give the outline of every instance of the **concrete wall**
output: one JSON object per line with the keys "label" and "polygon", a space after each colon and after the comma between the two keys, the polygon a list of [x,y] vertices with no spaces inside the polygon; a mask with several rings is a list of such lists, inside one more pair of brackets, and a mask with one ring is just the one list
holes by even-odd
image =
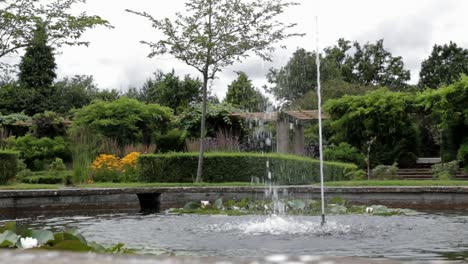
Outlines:
{"label": "concrete wall", "polygon": [[[214,200],[222,196],[225,200],[246,198],[255,199],[269,199],[265,194],[266,189],[262,187],[176,187],[172,188],[132,188],[110,189],[75,189],[20,191],[0,191],[0,218],[22,217],[52,212],[64,214],[99,213],[121,211],[139,211],[142,204],[147,209],[165,209],[173,207],[181,207],[189,201]],[[367,188],[349,187],[341,188],[327,188],[325,193],[326,198],[341,197],[354,204],[362,204],[366,205],[379,204],[395,207],[419,209],[447,210],[454,209],[468,209],[468,187],[371,187]],[[320,199],[320,188],[308,186],[284,186],[279,188],[280,196],[301,199]]]}

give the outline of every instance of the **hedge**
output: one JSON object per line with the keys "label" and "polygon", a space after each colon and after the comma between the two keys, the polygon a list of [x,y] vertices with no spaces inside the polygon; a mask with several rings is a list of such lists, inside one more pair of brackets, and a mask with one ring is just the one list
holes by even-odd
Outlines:
{"label": "hedge", "polygon": [[0,185],[2,185],[6,184],[16,176],[18,168],[18,163],[19,153],[17,152],[0,150]]}
{"label": "hedge", "polygon": [[[275,183],[288,185],[299,184],[309,184],[320,181],[319,170],[319,161],[309,158],[290,155],[276,154],[238,153],[222,153],[214,152],[205,154],[203,180],[205,182],[249,182],[256,177],[261,181],[268,178],[268,171],[270,171],[272,179]],[[141,155],[138,160],[139,180],[143,182],[193,182],[196,177],[196,173],[198,158],[198,153],[169,153],[167,154],[151,154]],[[357,166],[353,164],[334,162],[325,162],[324,167],[325,181],[342,181],[352,179],[354,173],[358,171]]]}

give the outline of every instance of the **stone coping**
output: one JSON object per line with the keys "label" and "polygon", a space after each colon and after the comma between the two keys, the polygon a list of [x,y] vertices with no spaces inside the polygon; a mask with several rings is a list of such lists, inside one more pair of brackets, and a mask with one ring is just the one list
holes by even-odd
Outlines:
{"label": "stone coping", "polygon": [[[15,198],[38,197],[78,196],[99,195],[128,194],[175,193],[228,193],[232,192],[239,193],[264,193],[267,187],[259,186],[243,186],[239,187],[231,186],[219,187],[153,187],[131,188],[73,188],[25,190],[0,190],[0,198]],[[468,194],[468,186],[437,186],[431,187],[389,186],[383,187],[329,187],[325,188],[325,193],[347,193],[351,194],[368,193],[451,193]],[[289,193],[320,193],[320,188],[315,186],[276,186],[276,188],[283,189],[287,189]]]}
{"label": "stone coping", "polygon": [[187,256],[175,257],[131,255],[102,255],[90,253],[74,253],[55,251],[33,251],[5,250],[0,252],[0,264],[32,264],[60,264],[64,263],[69,264],[128,264],[126,263],[136,264],[231,264],[237,263],[244,264],[269,264],[280,263],[315,264],[360,264],[396,264],[413,263],[411,264],[428,263],[438,264],[445,263],[463,263],[458,261],[453,261],[449,262],[443,261],[401,261],[378,258],[359,258],[337,257],[305,256],[296,256],[274,255],[263,258],[202,257]]}

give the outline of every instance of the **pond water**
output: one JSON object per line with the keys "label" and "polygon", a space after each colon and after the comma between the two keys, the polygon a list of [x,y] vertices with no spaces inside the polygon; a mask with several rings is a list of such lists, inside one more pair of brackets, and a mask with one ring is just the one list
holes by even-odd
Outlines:
{"label": "pond water", "polygon": [[320,227],[320,218],[312,216],[221,216],[217,215],[123,214],[109,214],[93,216],[56,217],[41,217],[34,219],[18,219],[18,224],[35,228],[45,228],[59,230],[72,227],[82,233],[88,240],[106,244],[125,243],[127,247],[138,249],[142,253],[209,256],[260,257],[273,254],[381,257],[410,260],[447,259],[446,253],[468,251],[468,214],[429,214],[412,216],[393,216],[389,217],[358,215],[329,216],[324,227]]}

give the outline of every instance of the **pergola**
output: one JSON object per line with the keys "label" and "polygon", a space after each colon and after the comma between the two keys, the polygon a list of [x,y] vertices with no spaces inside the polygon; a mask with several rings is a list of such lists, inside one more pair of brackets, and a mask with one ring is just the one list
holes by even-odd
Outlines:
{"label": "pergola", "polygon": [[[318,119],[318,110],[299,110],[297,111],[267,112],[247,112],[231,113],[231,116],[251,120],[261,120],[267,122],[276,122],[277,153],[293,153],[297,155],[304,155],[304,149],[305,145],[304,140],[304,124]],[[289,134],[289,129],[294,129],[294,133],[292,141],[292,149],[290,149]],[[322,118],[326,119],[328,117],[322,113]]]}

